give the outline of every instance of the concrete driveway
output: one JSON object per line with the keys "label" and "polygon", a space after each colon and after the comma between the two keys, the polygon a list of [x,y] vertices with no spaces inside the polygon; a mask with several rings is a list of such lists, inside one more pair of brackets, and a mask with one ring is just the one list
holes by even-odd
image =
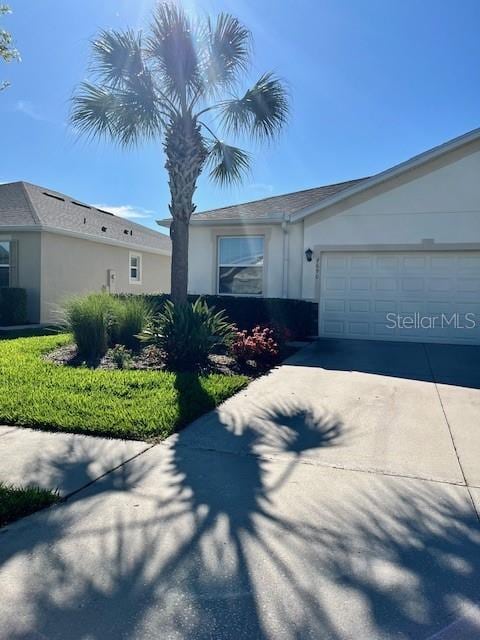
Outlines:
{"label": "concrete driveway", "polygon": [[347,341],[320,341],[177,435],[131,460],[58,506],[20,521],[0,534],[0,637],[7,639],[99,639],[117,638],[351,640],[417,639],[454,640],[480,638],[480,527],[474,501],[480,509],[480,397],[479,348]]}

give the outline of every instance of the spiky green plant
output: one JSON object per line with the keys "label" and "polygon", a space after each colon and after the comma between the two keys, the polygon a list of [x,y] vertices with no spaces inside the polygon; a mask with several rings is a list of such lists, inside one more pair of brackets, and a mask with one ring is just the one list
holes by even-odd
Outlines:
{"label": "spiky green plant", "polygon": [[172,243],[171,281],[173,303],[187,303],[189,221],[195,209],[193,198],[199,176],[207,166],[212,180],[222,185],[241,181],[250,166],[250,154],[238,147],[227,144],[222,138],[222,134],[254,138],[261,142],[272,139],[284,127],[288,114],[288,98],[282,82],[273,73],[264,73],[245,93],[236,94],[249,65],[252,51],[250,31],[233,16],[223,13],[213,20],[208,18],[202,21],[193,19],[177,4],[162,1],[154,10],[148,34],[132,31],[102,31],[93,42],[92,81],[83,82],[74,95],[71,119],[79,131],[88,135],[112,139],[127,148],[152,139],[160,141],[165,153],[171,200],[169,207],[172,217],[170,231]]}
{"label": "spiky green plant", "polygon": [[227,345],[232,341],[235,334],[235,327],[228,319],[224,311],[218,311],[211,307],[202,299],[198,298],[193,304],[175,304],[168,300],[161,311],[152,321],[140,336],[141,340],[159,347],[164,352],[167,366],[170,370],[181,371],[193,370],[204,367],[207,363],[209,355],[219,346]]}

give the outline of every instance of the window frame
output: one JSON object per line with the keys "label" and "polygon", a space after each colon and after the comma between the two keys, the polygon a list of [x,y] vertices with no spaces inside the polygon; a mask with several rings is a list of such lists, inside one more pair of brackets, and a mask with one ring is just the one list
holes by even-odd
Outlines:
{"label": "window frame", "polygon": [[[225,234],[217,235],[217,247],[216,264],[215,268],[216,272],[216,294],[220,296],[239,297],[253,297],[260,298],[265,297],[266,293],[265,289],[266,281],[265,275],[266,257],[266,239],[265,234],[259,233],[249,233],[247,234]],[[220,267],[222,266],[251,267],[256,265],[222,265],[220,262],[220,244],[223,239],[245,239],[260,238],[263,244],[262,282],[262,293],[258,294],[252,293],[220,293]]]}
{"label": "window frame", "polygon": [[[129,284],[137,284],[142,285],[142,274],[143,258],[141,253],[135,252],[129,252],[128,274],[129,278]],[[135,278],[132,277],[131,272],[132,268],[136,268],[137,272],[137,277]],[[132,266],[132,258],[137,258],[137,266],[135,267]]]}
{"label": "window frame", "polygon": [[10,288],[11,284],[12,262],[12,241],[9,239],[4,239],[0,238],[0,244],[8,244],[8,264],[0,264],[0,270],[6,269],[8,276],[8,282],[5,288]]}

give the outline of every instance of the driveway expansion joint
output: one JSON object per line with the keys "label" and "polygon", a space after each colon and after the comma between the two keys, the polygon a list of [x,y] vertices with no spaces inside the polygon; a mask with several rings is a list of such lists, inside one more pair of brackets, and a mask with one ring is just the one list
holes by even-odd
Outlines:
{"label": "driveway expansion joint", "polygon": [[124,460],[110,469],[109,469],[97,477],[92,479],[84,485],[62,496],[58,503],[66,502],[68,499],[91,486],[117,470],[141,456],[151,449],[156,445],[155,443],[148,445],[148,446],[127,459]]}
{"label": "driveway expansion joint", "polygon": [[[465,481],[446,480],[427,476],[422,476],[372,468],[363,468],[338,464],[323,462],[299,457],[294,461],[298,464],[309,466],[342,471],[354,472],[380,476],[434,483],[445,485],[469,488]],[[224,450],[211,447],[205,447],[187,444],[176,444],[174,448],[182,448],[194,451],[200,451],[228,456],[248,458],[252,457],[261,460],[282,463],[292,462],[292,458],[287,456],[270,455],[261,453],[257,454],[252,452]],[[161,446],[167,449],[173,448],[164,441],[155,446]]]}
{"label": "driveway expansion joint", "polygon": [[438,382],[435,375],[428,352],[427,345],[423,342],[423,347],[425,355],[432,377],[436,392],[443,414],[447,427],[457,461],[464,480],[464,485],[467,489],[473,510],[479,522],[480,522],[480,514],[475,501],[471,492],[471,488],[467,481],[466,475],[463,468],[457,448],[453,435],[451,426],[449,422],[441,395],[438,388]]}

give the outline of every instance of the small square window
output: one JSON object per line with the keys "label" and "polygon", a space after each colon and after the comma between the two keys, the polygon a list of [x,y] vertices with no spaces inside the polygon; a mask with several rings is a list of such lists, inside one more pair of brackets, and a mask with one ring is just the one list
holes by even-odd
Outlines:
{"label": "small square window", "polygon": [[134,283],[141,284],[141,254],[136,254],[130,253],[129,262],[129,279],[130,283]]}

